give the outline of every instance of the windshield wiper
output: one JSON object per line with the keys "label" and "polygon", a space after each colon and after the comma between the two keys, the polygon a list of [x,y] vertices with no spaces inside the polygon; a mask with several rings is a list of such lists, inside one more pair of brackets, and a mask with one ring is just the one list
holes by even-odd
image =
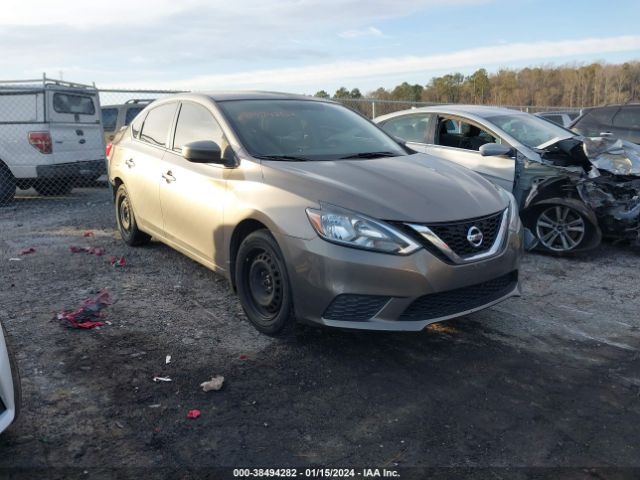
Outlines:
{"label": "windshield wiper", "polygon": [[399,155],[393,152],[387,151],[380,151],[376,152],[363,152],[357,153],[342,157],[339,159],[359,159],[357,158],[366,159],[371,159],[385,157],[394,157]]}
{"label": "windshield wiper", "polygon": [[308,158],[300,157],[289,155],[279,155],[275,154],[273,155],[251,155],[255,158],[267,160],[272,160],[293,161],[308,161]]}

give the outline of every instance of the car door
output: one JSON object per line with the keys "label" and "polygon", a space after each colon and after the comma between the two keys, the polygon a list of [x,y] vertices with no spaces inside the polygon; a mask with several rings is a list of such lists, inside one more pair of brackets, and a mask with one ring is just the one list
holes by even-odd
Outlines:
{"label": "car door", "polygon": [[227,145],[222,131],[212,112],[205,106],[198,103],[185,101],[181,104],[177,119],[172,147],[163,158],[162,178],[160,184],[160,200],[164,223],[164,233],[166,238],[191,255],[197,257],[207,264],[214,264],[216,245],[223,245],[223,233],[222,229],[226,186],[224,165],[193,163],[186,160],[181,154],[182,146],[188,143],[201,140],[213,140],[224,150]]}
{"label": "car door", "polygon": [[480,154],[479,147],[487,143],[503,143],[499,136],[493,133],[487,128],[475,122],[458,116],[437,115],[433,141],[426,145],[425,152],[459,164],[479,173],[492,182],[511,192],[514,186],[515,168],[515,159],[508,155],[496,156],[484,156]]}
{"label": "car door", "polygon": [[130,195],[137,221],[142,229],[151,234],[161,234],[163,230],[163,222],[159,191],[162,178],[162,160],[165,155],[166,149],[170,139],[170,131],[179,102],[172,102],[160,105],[150,110],[145,117],[140,119],[132,125],[132,137],[129,148],[122,152],[123,169],[125,173],[124,183]]}

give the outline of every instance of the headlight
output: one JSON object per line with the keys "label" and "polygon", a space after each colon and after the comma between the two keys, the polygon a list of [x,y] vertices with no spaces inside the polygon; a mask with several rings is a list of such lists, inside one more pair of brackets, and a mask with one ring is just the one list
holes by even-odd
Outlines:
{"label": "headlight", "polygon": [[509,202],[509,229],[512,231],[518,231],[520,228],[520,223],[519,212],[517,202],[514,196],[504,188],[497,186],[501,195]]}
{"label": "headlight", "polygon": [[307,208],[306,212],[311,224],[320,237],[328,241],[346,246],[385,253],[405,255],[413,252],[422,247],[418,243],[394,228],[382,222],[342,208],[322,203],[320,210]]}

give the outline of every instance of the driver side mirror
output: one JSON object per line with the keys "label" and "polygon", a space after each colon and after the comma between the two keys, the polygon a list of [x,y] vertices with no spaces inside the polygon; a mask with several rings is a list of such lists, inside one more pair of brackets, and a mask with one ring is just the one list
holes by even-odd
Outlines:
{"label": "driver side mirror", "polygon": [[197,141],[188,143],[182,146],[182,156],[187,160],[194,163],[225,163],[222,157],[220,146],[215,142],[208,140],[201,141]]}
{"label": "driver side mirror", "polygon": [[509,155],[512,151],[511,147],[503,144],[491,143],[487,143],[480,146],[479,151],[482,156],[496,156]]}

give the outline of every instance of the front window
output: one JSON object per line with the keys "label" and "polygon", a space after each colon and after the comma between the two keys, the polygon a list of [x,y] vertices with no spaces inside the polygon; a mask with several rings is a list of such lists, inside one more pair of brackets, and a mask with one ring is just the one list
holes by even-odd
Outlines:
{"label": "front window", "polygon": [[361,116],[345,107],[336,104],[306,100],[236,100],[218,102],[219,106],[246,149],[253,156],[258,158],[292,160],[335,160],[351,158],[374,158],[406,155],[405,150],[387,134]]}
{"label": "front window", "polygon": [[428,113],[421,113],[419,114],[413,114],[390,119],[382,125],[383,130],[396,137],[403,139],[408,142],[419,143],[428,143],[429,131],[432,114]]}
{"label": "front window", "polygon": [[495,116],[488,118],[489,121],[524,145],[531,148],[535,148],[548,142],[555,139],[565,139],[575,136],[575,133],[551,122],[544,120],[533,115],[524,114],[502,115]]}

